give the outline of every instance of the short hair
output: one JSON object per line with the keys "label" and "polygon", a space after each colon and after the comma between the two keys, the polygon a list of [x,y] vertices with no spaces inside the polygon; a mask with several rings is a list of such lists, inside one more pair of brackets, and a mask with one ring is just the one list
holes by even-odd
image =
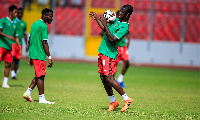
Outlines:
{"label": "short hair", "polygon": [[47,8],[46,8],[44,9],[43,9],[41,13],[42,13],[42,16],[46,15],[50,12],[54,13],[53,12],[51,9]]}
{"label": "short hair", "polygon": [[133,11],[133,7],[130,5],[123,5],[125,6],[121,6],[126,9],[129,14],[131,15]]}
{"label": "short hair", "polygon": [[25,10],[21,7],[22,8],[18,8],[18,10],[23,10],[21,11]]}
{"label": "short hair", "polygon": [[11,12],[15,9],[16,9],[18,8],[14,5],[11,5],[9,8],[9,12]]}

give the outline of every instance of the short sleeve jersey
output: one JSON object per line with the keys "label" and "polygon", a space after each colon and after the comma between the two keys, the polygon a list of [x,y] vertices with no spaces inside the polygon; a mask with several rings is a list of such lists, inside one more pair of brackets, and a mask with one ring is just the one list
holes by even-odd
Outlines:
{"label": "short sleeve jersey", "polygon": [[43,47],[42,41],[44,40],[48,40],[48,27],[41,19],[37,21],[32,24],[30,34],[30,41],[29,54],[29,58],[39,60],[46,61],[46,54]]}
{"label": "short sleeve jersey", "polygon": [[129,23],[125,22],[120,22],[118,18],[116,18],[115,22],[110,24],[111,23],[108,23],[108,27],[110,32],[113,36],[116,36],[119,40],[114,42],[110,42],[106,34],[106,32],[104,35],[98,50],[98,52],[104,55],[114,59],[116,60],[118,53],[118,46],[123,46],[127,43],[125,41],[125,37],[128,33],[129,25]]}
{"label": "short sleeve jersey", "polygon": [[[3,17],[5,18],[0,19],[0,28],[1,28],[3,33],[13,37],[18,36],[17,27],[15,23],[13,21],[15,20],[11,21],[8,17]],[[6,37],[0,36],[0,47],[1,47],[8,50],[12,50],[12,41]]]}
{"label": "short sleeve jersey", "polygon": [[[27,26],[26,22],[17,18],[15,18],[15,21],[13,22],[15,22],[17,26],[17,30],[19,34],[18,36],[20,43],[20,45],[23,45],[23,41],[22,40],[25,33],[26,35],[27,31]],[[16,42],[14,41],[12,42],[16,44]]]}

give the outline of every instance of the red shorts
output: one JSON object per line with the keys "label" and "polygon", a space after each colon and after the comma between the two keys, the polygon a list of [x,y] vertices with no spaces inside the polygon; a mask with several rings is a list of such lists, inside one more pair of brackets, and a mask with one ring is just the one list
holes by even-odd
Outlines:
{"label": "red shorts", "polygon": [[[16,44],[12,43],[12,53],[13,57],[17,58],[15,59],[20,59],[20,57],[19,48]],[[22,49],[22,44],[21,46],[21,51]]]}
{"label": "red shorts", "polygon": [[119,45],[118,50],[118,55],[116,60],[117,64],[120,60],[124,60],[129,61],[129,53],[128,52],[126,44],[124,47],[120,47]]}
{"label": "red shorts", "polygon": [[11,50],[3,49],[5,48],[0,47],[0,61],[11,62],[13,61],[12,57]]}
{"label": "red shorts", "polygon": [[98,66],[99,68],[98,73],[100,73],[106,75],[113,75],[116,71],[117,73],[116,61],[115,60],[100,53],[99,52],[98,59]]}
{"label": "red shorts", "polygon": [[33,61],[34,66],[35,70],[35,76],[38,77],[43,76],[41,75],[46,75],[46,61],[44,61],[32,59]]}

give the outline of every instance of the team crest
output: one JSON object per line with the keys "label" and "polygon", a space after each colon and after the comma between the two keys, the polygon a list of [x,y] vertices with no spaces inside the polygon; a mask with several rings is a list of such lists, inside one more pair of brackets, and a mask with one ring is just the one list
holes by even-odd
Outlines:
{"label": "team crest", "polygon": [[15,24],[14,26],[13,24],[13,28],[16,28]]}
{"label": "team crest", "polygon": [[21,23],[21,26],[23,26],[23,23]]}

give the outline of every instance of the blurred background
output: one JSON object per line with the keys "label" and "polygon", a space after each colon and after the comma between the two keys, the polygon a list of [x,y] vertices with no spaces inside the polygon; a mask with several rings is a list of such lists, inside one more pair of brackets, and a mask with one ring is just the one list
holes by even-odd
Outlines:
{"label": "blurred background", "polygon": [[[105,10],[111,9],[115,11],[119,10],[122,5],[129,4],[133,6],[134,11],[129,20],[129,29],[131,36],[131,41],[128,51],[129,49],[130,63],[138,65],[144,64],[159,65],[166,65],[200,67],[200,0],[0,0],[0,18],[8,16],[8,7],[12,4],[24,8],[24,15],[22,19],[27,22],[27,32],[30,33],[31,26],[33,22],[41,18],[41,12],[45,7],[53,9],[54,13],[54,18],[53,22],[49,27],[49,42],[51,54],[53,58],[64,60],[70,59],[75,60],[97,61],[98,48],[102,39],[99,34],[101,30],[96,22],[87,16],[90,11],[95,11],[100,18]],[[28,56],[28,53],[24,53],[24,57]]]}

